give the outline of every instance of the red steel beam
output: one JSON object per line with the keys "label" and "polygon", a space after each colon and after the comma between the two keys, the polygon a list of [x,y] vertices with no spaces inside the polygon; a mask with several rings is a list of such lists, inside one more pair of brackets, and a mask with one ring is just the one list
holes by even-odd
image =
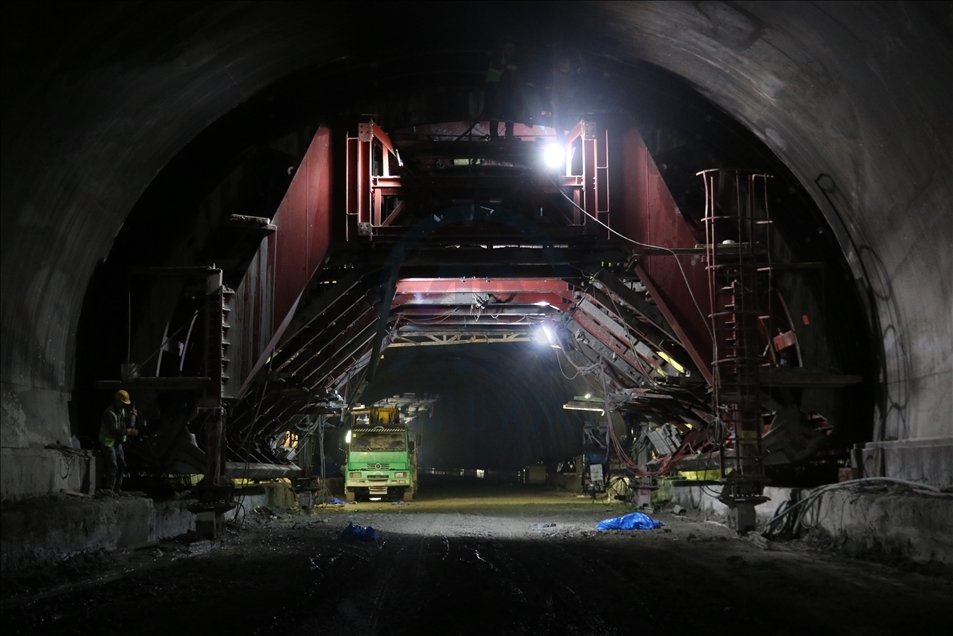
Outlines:
{"label": "red steel beam", "polygon": [[388,134],[378,125],[374,121],[359,124],[358,130],[359,140],[366,142],[370,142],[372,138],[376,138],[388,153],[396,155],[396,150]]}
{"label": "red steel beam", "polygon": [[[703,350],[699,349],[696,343],[699,339],[688,334],[685,328],[683,320],[676,312],[667,297],[643,267],[637,264],[635,267],[635,271],[667,321],[689,355],[709,385],[713,385],[714,379],[711,364],[711,345],[707,350],[709,355],[703,355]],[[699,299],[700,304],[703,299]]]}
{"label": "red steel beam", "polygon": [[491,293],[495,294],[522,293],[556,294],[562,297],[570,297],[569,284],[561,279],[460,279],[415,278],[398,280],[395,297],[405,294],[454,293]]}
{"label": "red steel beam", "polygon": [[[451,293],[436,293],[406,294],[394,300],[391,307],[426,306],[461,306],[468,307],[474,304],[475,294],[466,292],[462,293],[455,292]],[[534,306],[538,307],[551,306],[565,311],[570,304],[561,294],[547,293],[518,293],[506,292],[499,302],[489,303],[485,307],[488,311],[492,308],[504,308],[520,306]]]}
{"label": "red steel beam", "polygon": [[[597,138],[587,136],[582,139],[583,156],[582,157],[584,182],[582,190],[583,206],[587,214],[594,218],[598,218],[597,214],[598,208],[596,196],[596,164]],[[586,225],[593,223],[588,217],[582,219],[582,224]]]}
{"label": "red steel beam", "polygon": [[[653,353],[648,353],[639,350],[638,345],[628,340],[627,333],[631,330],[620,316],[610,311],[602,313],[600,308],[590,296],[584,294],[583,299],[576,303],[576,313],[582,312],[590,319],[597,323],[603,331],[618,340],[621,346],[633,356],[643,360],[653,369],[662,369],[667,364],[664,360]],[[639,339],[644,347],[654,350],[647,339]]]}
{"label": "red steel beam", "polygon": [[[469,121],[459,122],[448,122],[436,124],[419,124],[415,126],[413,134],[404,133],[399,136],[395,133],[398,139],[427,139],[442,138],[446,140],[455,140],[466,139],[471,132],[474,138],[482,138],[488,136],[490,127],[488,120],[474,122]],[[550,127],[530,126],[515,121],[514,126],[514,136],[518,138],[525,137],[534,140],[540,137],[550,137],[555,138],[555,129]]]}
{"label": "red steel beam", "polygon": [[565,137],[565,147],[568,151],[575,139],[585,134],[585,122],[581,121],[575,125]]}
{"label": "red steel beam", "polygon": [[[614,209],[612,220],[615,230],[643,244],[668,248],[694,248],[698,241],[691,225],[679,210],[656,165],[637,131],[631,130],[622,135],[623,206]],[[711,362],[712,342],[707,323],[711,308],[708,279],[705,260],[701,255],[674,256],[663,252],[658,255],[643,255],[636,271],[684,347],[708,382],[712,382]]]}
{"label": "red steel beam", "polygon": [[647,377],[650,372],[646,367],[646,363],[638,359],[637,357],[630,354],[630,348],[622,343],[587,314],[580,310],[572,312],[572,319],[597,340],[615,353],[631,367]]}
{"label": "red steel beam", "polygon": [[[316,347],[309,347],[306,351],[306,357],[290,360],[295,364],[289,368],[287,372],[298,373],[305,369],[316,360],[327,350],[331,353],[341,349],[341,339],[346,339],[353,336],[353,332],[364,328],[371,324],[376,323],[377,314],[372,305],[367,304],[355,315],[343,314],[339,320],[342,324],[347,319],[347,324],[340,325],[330,338],[320,343]],[[282,370],[289,366],[284,365]]]}
{"label": "red steel beam", "polygon": [[232,355],[240,358],[234,368],[239,369],[243,382],[236,396],[241,396],[248,390],[251,380],[263,367],[289,325],[302,294],[324,260],[332,235],[331,203],[332,159],[329,129],[322,127],[317,130],[273,218],[278,229],[267,238],[267,250],[261,250],[256,257],[264,260],[260,267],[251,267],[236,291],[235,309],[242,318],[242,342],[232,342]]}
{"label": "red steel beam", "polygon": [[368,345],[373,338],[376,331],[377,324],[376,315],[368,320],[354,324],[346,331],[341,331],[341,337],[334,340],[339,343],[332,356],[315,365],[308,371],[302,370],[303,374],[297,382],[306,383],[313,387],[319,385],[328,372],[328,364],[331,371],[339,365],[341,360],[351,356],[358,350]]}
{"label": "red steel beam", "polygon": [[503,315],[495,317],[488,314],[478,314],[468,315],[464,313],[446,315],[429,313],[425,314],[418,314],[401,312],[399,316],[401,325],[442,328],[454,325],[461,325],[479,327],[483,326],[490,327],[501,325],[528,325],[540,322],[550,314],[536,314],[531,317],[537,319],[529,323],[526,315]]}
{"label": "red steel beam", "polygon": [[[370,314],[375,313],[372,304],[366,303],[362,309],[356,304],[348,308],[332,320],[329,320],[329,325],[319,330],[307,341],[296,348],[275,370],[279,373],[297,360],[297,364],[292,370],[299,369],[322,353],[325,348],[331,345],[342,332],[340,325],[357,309],[358,313],[356,318],[352,317],[348,324],[352,324]],[[311,350],[314,343],[331,328],[335,329],[334,335],[328,340],[317,344],[318,349]],[[298,360],[302,353],[306,354],[306,358]]]}
{"label": "red steel beam", "polygon": [[371,195],[370,178],[372,153],[369,142],[359,140],[356,146],[357,158],[356,173],[352,176],[356,181],[356,204],[357,220],[359,224],[371,222],[371,212],[370,199]]}
{"label": "red steel beam", "polygon": [[358,147],[360,143],[357,138],[347,138],[346,143],[345,180],[346,178],[345,199],[346,229],[346,237],[347,241],[355,240],[358,235],[358,213],[359,193],[356,175],[359,167],[358,156]]}

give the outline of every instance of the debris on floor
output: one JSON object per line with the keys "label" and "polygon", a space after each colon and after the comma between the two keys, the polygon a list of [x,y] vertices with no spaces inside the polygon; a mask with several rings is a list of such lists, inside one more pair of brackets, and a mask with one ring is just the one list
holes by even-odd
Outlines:
{"label": "debris on floor", "polygon": [[[644,598],[646,612],[638,618],[640,634],[711,634],[716,620],[734,621],[735,633],[786,636],[808,633],[887,635],[937,632],[930,627],[950,623],[952,586],[949,579],[841,558],[801,541],[770,543],[770,550],[722,526],[686,516],[663,517],[665,526],[650,532],[596,531],[599,520],[636,511],[617,507],[609,512],[569,493],[536,491],[529,496],[521,486],[489,493],[449,490],[443,499],[413,501],[413,507],[361,506],[288,514],[271,505],[263,518],[249,510],[248,521],[237,533],[210,542],[192,532],[148,546],[83,554],[27,572],[2,571],[0,633],[41,636],[83,633],[172,634],[196,632],[182,626],[215,622],[215,634],[447,634],[447,607],[466,625],[459,633],[499,636],[538,634],[631,634],[633,622],[632,604],[606,601],[605,588],[579,575],[581,564],[593,576],[613,582],[615,598]],[[352,533],[364,535],[372,525],[377,541],[340,537],[350,521]],[[400,621],[373,629],[377,617],[400,617]],[[278,620],[275,611],[249,611],[264,605],[282,609]],[[697,605],[697,611],[685,611],[686,597]],[[758,603],[739,603],[738,598],[758,598]]]}

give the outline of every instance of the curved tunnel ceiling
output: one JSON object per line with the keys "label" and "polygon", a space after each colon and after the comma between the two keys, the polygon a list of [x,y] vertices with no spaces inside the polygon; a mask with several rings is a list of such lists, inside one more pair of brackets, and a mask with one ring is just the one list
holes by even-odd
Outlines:
{"label": "curved tunnel ceiling", "polygon": [[[580,52],[635,78],[645,63],[678,77],[764,142],[800,181],[827,218],[862,290],[873,304],[874,328],[884,342],[884,394],[879,402],[882,438],[938,437],[950,434],[951,284],[951,266],[950,145],[951,40],[946,12],[919,4],[713,3],[597,3],[549,5],[426,4],[409,14],[402,5],[210,5],[186,11],[172,5],[43,5],[45,9],[5,8],[2,202],[4,446],[27,446],[63,429],[72,382],[76,329],[84,295],[95,265],[107,256],[126,217],[160,170],[203,133],[234,144],[234,154],[256,137],[313,116],[314,106],[341,100],[332,90],[375,91],[374,60],[407,59],[407,82],[427,81],[414,71],[428,67],[452,75],[454,61],[510,40],[522,47],[545,46]],[[268,120],[276,111],[245,109],[257,99],[296,98],[281,106],[282,121]],[[295,95],[280,92],[290,84],[304,90]]]}

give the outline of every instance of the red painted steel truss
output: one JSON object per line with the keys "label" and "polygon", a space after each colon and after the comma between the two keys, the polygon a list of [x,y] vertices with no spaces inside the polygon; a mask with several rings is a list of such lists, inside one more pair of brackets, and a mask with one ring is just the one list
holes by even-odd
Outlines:
{"label": "red painted steel truss", "polygon": [[[415,222],[446,207],[464,204],[511,210],[543,225],[582,229],[591,235],[606,236],[604,225],[609,223],[608,131],[592,122],[580,122],[564,139],[565,166],[545,169],[542,160],[547,147],[557,142],[553,129],[519,125],[513,138],[498,139],[483,135],[474,136],[472,131],[488,127],[488,122],[446,124],[419,127],[390,135],[373,121],[359,124],[357,137],[347,137],[346,213],[348,242],[364,237],[395,238]],[[563,197],[568,197],[574,205],[567,211]],[[470,228],[471,237],[481,232]]]}
{"label": "red painted steel truss", "polygon": [[[705,250],[698,247],[697,229],[681,214],[635,128],[614,131],[584,120],[564,136],[565,165],[554,170],[539,167],[544,150],[557,139],[554,130],[516,125],[512,139],[486,135],[487,122],[441,124],[388,133],[374,122],[363,122],[346,142],[344,230],[341,243],[360,256],[325,263],[325,269],[309,279],[298,276],[281,290],[281,306],[294,299],[293,320],[282,322],[245,382],[249,396],[234,408],[230,438],[281,430],[291,420],[319,410],[333,394],[353,400],[369,367],[371,377],[378,354],[391,343],[455,344],[492,338],[528,338],[544,324],[565,361],[597,378],[621,401],[677,422],[705,423],[706,390],[712,382],[712,339],[707,321],[712,309]],[[417,224],[463,206],[491,211],[507,210],[539,229],[535,249],[560,241],[569,249],[613,249],[618,257],[576,266],[564,274],[543,278],[521,265],[500,261],[510,272],[501,276],[420,274],[408,264],[375,262],[372,248],[380,241],[397,241]],[[431,252],[441,268],[472,270],[465,258],[493,258],[492,245],[521,250],[525,241],[508,243],[506,228],[495,227],[485,218],[436,231],[426,238],[435,246],[462,248]],[[280,215],[294,219],[291,207],[307,217],[313,197],[297,193],[305,186],[293,184]],[[620,142],[618,165],[610,165],[609,138]],[[284,253],[310,273],[310,247],[306,256]],[[612,191],[617,198],[610,207],[610,178],[620,180]],[[316,247],[327,248],[331,226]],[[329,172],[318,178],[327,183]]]}

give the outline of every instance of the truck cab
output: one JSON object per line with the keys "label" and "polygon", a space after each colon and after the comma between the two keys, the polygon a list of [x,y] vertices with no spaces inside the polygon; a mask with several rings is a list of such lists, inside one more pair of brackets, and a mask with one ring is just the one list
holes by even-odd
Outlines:
{"label": "truck cab", "polygon": [[380,497],[407,501],[412,500],[417,489],[417,440],[400,420],[398,408],[393,407],[371,407],[352,410],[350,414],[350,428],[345,437],[347,459],[344,473],[345,495],[347,501]]}

